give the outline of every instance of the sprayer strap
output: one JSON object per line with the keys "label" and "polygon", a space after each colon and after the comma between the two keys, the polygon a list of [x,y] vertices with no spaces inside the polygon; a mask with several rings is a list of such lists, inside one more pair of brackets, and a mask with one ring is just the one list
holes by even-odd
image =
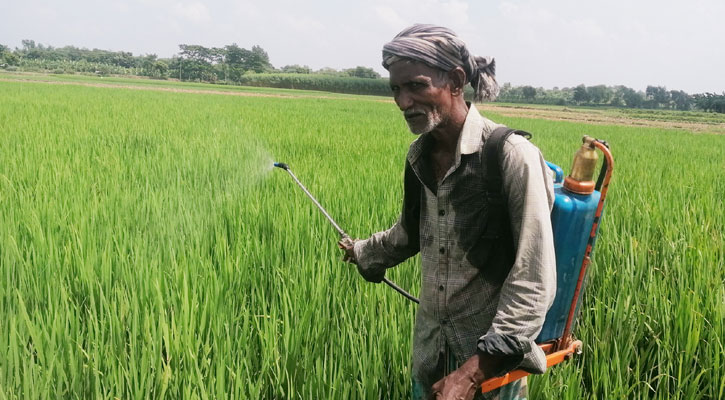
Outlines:
{"label": "sprayer strap", "polygon": [[489,200],[496,202],[503,201],[503,186],[501,169],[502,167],[502,161],[503,147],[506,140],[511,134],[517,134],[529,139],[533,136],[527,132],[506,127],[500,127],[495,129],[484,143],[483,158],[486,163],[485,178],[486,188],[489,194]]}

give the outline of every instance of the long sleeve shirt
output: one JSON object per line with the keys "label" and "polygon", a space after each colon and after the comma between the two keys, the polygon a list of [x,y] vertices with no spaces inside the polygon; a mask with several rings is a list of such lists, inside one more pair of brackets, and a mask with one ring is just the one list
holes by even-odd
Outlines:
{"label": "long sleeve shirt", "polygon": [[422,285],[415,325],[413,349],[413,375],[421,379],[435,368],[440,354],[448,347],[461,364],[478,350],[495,354],[515,354],[505,369],[523,368],[534,373],[543,373],[546,368],[545,355],[534,342],[556,292],[556,270],[550,214],[554,199],[553,184],[542,155],[534,145],[518,135],[511,135],[504,144],[501,156],[501,172],[515,254],[512,266],[504,266],[493,256],[497,243],[487,227],[490,211],[484,179],[483,145],[494,129],[500,126],[483,117],[471,104],[460,135],[454,163],[439,183],[433,177],[429,151],[433,141],[429,134],[423,134],[411,144],[406,160],[406,179],[413,174],[423,186],[419,193],[409,193],[407,182],[402,214],[398,221],[389,229],[355,243],[354,250],[358,264],[365,268],[389,268],[420,252],[422,268]]}

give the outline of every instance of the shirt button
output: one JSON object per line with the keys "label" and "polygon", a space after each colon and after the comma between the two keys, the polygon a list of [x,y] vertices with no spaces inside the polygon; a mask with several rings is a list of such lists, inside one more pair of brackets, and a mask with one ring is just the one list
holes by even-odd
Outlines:
{"label": "shirt button", "polygon": [[445,210],[441,209],[439,211],[439,215],[442,216],[446,215],[445,214]]}
{"label": "shirt button", "polygon": [[440,254],[444,254],[445,253],[445,249],[444,247],[440,247],[439,252]]}
{"label": "shirt button", "polygon": [[439,288],[440,291],[443,291],[444,290],[444,286],[442,285],[440,285]]}

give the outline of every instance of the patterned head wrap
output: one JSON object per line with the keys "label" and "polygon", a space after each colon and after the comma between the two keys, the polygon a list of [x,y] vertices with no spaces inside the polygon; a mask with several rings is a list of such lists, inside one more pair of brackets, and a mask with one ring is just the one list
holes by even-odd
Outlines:
{"label": "patterned head wrap", "polygon": [[451,30],[447,28],[428,24],[416,24],[402,31],[383,47],[383,67],[387,69],[395,62],[405,59],[421,62],[431,67],[445,71],[449,71],[457,67],[462,67],[466,74],[467,84],[469,81],[474,90],[474,101],[494,100],[499,92],[499,87],[495,79],[495,60],[491,57],[474,56],[470,54],[464,42]]}

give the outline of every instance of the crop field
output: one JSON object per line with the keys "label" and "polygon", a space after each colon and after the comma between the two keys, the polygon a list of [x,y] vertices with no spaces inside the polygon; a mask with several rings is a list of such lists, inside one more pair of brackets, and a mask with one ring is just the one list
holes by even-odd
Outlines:
{"label": "crop field", "polygon": [[[411,136],[395,104],[378,97],[289,95],[229,96],[216,93],[166,91],[0,81],[0,375],[0,399],[88,398],[165,399],[398,399],[410,396],[410,353],[415,306],[385,286],[366,283],[352,266],[342,263],[336,234],[285,172],[272,168],[272,161],[286,162],[349,234],[360,238],[391,226],[400,211],[404,159]],[[556,121],[483,111],[488,118],[531,132],[547,159],[567,169],[584,133],[610,142],[616,165],[576,334],[584,343],[583,354],[530,380],[530,398],[535,399],[722,399],[725,391],[725,135],[665,128]],[[420,281],[417,257],[388,272],[393,281],[417,294]]]}

